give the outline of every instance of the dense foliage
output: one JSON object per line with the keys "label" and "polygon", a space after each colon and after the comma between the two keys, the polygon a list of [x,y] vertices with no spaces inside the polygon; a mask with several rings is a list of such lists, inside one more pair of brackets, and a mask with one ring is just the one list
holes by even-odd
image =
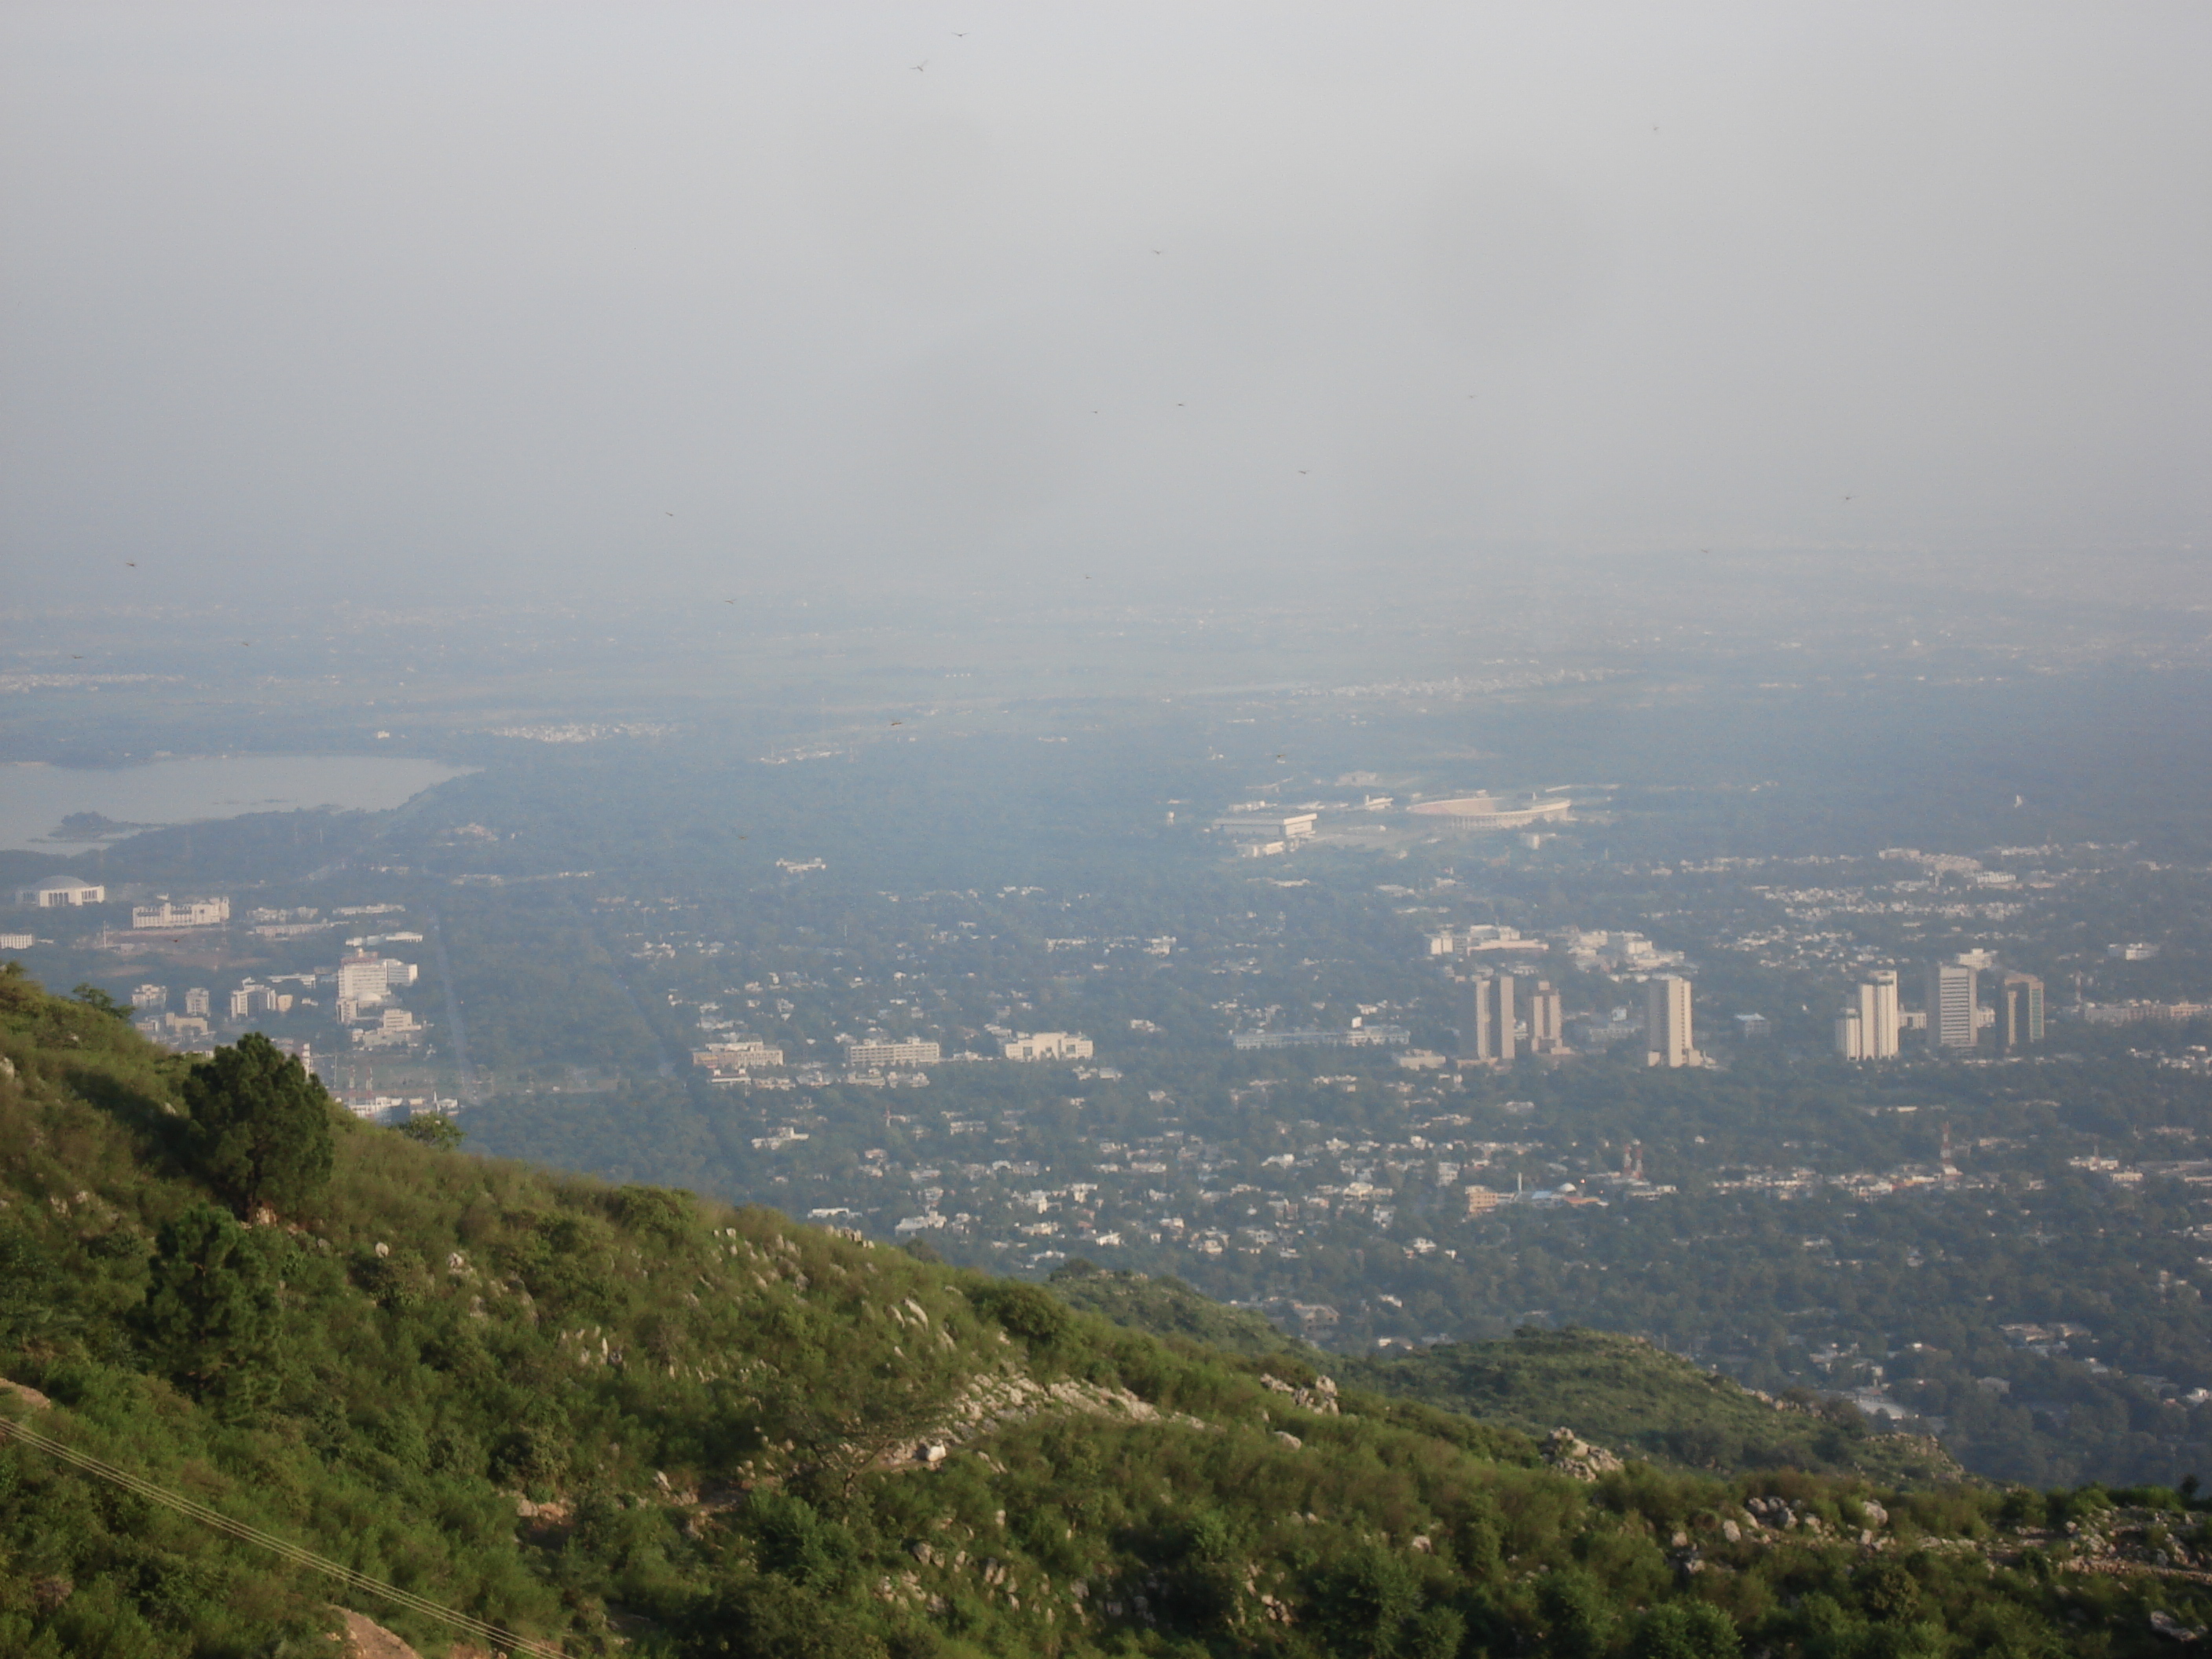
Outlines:
{"label": "dense foliage", "polygon": [[[1332,1395],[1298,1354],[1243,1355],[1118,1327],[1050,1293],[665,1190],[553,1178],[326,1115],[331,1176],[238,1218],[185,1109],[235,1059],[198,1076],[106,1014],[0,976],[0,1373],[53,1401],[0,1405],[99,1456],[438,1601],[592,1652],[890,1656],[1054,1653],[1444,1655],[2033,1654],[2148,1650],[2152,1613],[2194,1629],[2212,1610],[2179,1565],[2198,1547],[2194,1516],[2172,1492],[2015,1494],[1954,1487],[1912,1492],[1781,1468],[1726,1479],[1638,1463],[1575,1479],[1515,1428],[1348,1386]],[[326,1585],[13,1443],[0,1449],[0,1654],[327,1654]],[[374,1605],[366,1609],[437,1652],[436,1627]]]}

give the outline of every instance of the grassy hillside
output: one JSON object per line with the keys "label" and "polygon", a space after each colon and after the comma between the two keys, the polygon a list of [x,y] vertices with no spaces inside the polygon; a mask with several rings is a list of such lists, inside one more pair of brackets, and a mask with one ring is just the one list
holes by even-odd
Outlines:
{"label": "grassy hillside", "polygon": [[[2196,1628],[2212,1607],[2191,1576],[2198,1522],[2172,1494],[1915,1492],[1795,1473],[1723,1479],[1633,1464],[1584,1480],[1558,1471],[1528,1434],[1416,1401],[1326,1382],[1297,1353],[1238,1353],[1118,1327],[1042,1290],[928,1265],[899,1251],[663,1191],[561,1179],[356,1124],[251,1045],[194,1070],[145,1046],[115,1015],[0,974],[0,1415],[417,1595],[583,1654],[823,1656],[1234,1654],[1406,1656],[2019,1653],[2149,1651],[2152,1613]],[[329,1582],[14,1442],[0,1446],[0,1656],[330,1655]],[[437,1623],[352,1592],[352,1603],[434,1654],[448,1642]]]}
{"label": "grassy hillside", "polygon": [[1072,1305],[1161,1337],[1257,1357],[1285,1356],[1378,1395],[1413,1399],[1540,1437],[1564,1425],[1608,1447],[1668,1467],[1741,1474],[1779,1468],[1869,1478],[1890,1486],[1942,1486],[1966,1479],[1956,1462],[1923,1437],[1876,1434],[1849,1403],[1805,1397],[1771,1401],[1638,1338],[1585,1330],[1522,1330],[1508,1340],[1438,1345],[1419,1354],[1376,1358],[1331,1354],[1291,1338],[1260,1315],[1215,1303],[1179,1280],[1097,1268],[1079,1261],[1055,1272],[1051,1286]]}
{"label": "grassy hillside", "polygon": [[1960,1467],[1936,1443],[1925,1437],[1875,1433],[1850,1404],[1808,1395],[1771,1401],[1638,1338],[1578,1329],[1523,1329],[1507,1340],[1437,1346],[1419,1354],[1350,1362],[1342,1370],[1361,1385],[1536,1431],[1563,1423],[1625,1453],[1679,1467],[1739,1472],[1778,1468],[1863,1475],[1891,1486],[1933,1486],[1965,1479]]}

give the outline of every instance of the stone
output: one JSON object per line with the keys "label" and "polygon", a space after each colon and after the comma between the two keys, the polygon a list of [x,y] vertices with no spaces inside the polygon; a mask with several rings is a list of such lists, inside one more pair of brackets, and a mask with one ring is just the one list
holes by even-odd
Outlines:
{"label": "stone", "polygon": [[10,1396],[32,1410],[44,1410],[51,1408],[52,1401],[42,1393],[28,1386],[0,1376],[0,1395]]}
{"label": "stone", "polygon": [[1610,1451],[1585,1442],[1567,1427],[1559,1426],[1547,1437],[1541,1449],[1547,1462],[1557,1472],[1581,1480],[1595,1481],[1601,1474],[1623,1468],[1623,1460]]}
{"label": "stone", "polygon": [[422,1659],[418,1652],[398,1635],[360,1613],[337,1608],[343,1621],[341,1652],[344,1659]]}

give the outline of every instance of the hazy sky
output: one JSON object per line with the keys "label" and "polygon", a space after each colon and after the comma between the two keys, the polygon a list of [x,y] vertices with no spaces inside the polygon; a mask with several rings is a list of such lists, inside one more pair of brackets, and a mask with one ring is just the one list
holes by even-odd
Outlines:
{"label": "hazy sky", "polygon": [[15,4],[0,15],[1,536],[19,600],[243,590],[428,599],[516,581],[558,593],[722,587],[813,572],[1167,581],[1182,572],[1521,556],[1524,550],[1893,549],[2111,556],[2212,542],[2212,7],[2178,4],[1253,4],[410,5]]}

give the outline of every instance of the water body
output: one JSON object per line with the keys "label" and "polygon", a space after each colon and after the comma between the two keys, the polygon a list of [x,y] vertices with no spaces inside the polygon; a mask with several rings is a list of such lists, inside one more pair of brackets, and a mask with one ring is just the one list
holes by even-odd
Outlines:
{"label": "water body", "polygon": [[86,769],[27,763],[0,764],[0,848],[74,854],[103,844],[99,837],[62,835],[60,826],[72,814],[90,813],[118,823],[152,826],[208,821],[256,813],[326,806],[355,810],[385,810],[398,805],[428,788],[472,769],[422,758],[375,756],[227,756],[169,759],[115,769]]}

